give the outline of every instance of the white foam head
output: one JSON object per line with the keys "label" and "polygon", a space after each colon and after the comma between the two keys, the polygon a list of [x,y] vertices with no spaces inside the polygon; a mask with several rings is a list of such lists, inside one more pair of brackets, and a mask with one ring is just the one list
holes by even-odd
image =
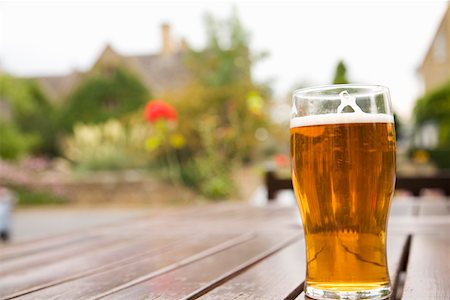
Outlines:
{"label": "white foam head", "polygon": [[372,114],[366,113],[360,112],[362,113],[338,113],[318,115],[314,115],[299,117],[292,118],[290,122],[290,128],[299,127],[317,125],[345,124],[352,123],[394,123],[393,115],[383,114]]}

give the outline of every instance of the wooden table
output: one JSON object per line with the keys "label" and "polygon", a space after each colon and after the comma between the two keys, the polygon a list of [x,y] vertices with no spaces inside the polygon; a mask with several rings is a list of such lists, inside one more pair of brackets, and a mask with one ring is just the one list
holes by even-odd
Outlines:
{"label": "wooden table", "polygon": [[[295,207],[282,207],[272,204],[265,207],[257,207],[236,203],[225,203],[180,210],[156,217],[139,218],[125,223],[103,226],[87,231],[82,231],[6,246],[0,246],[0,299],[228,299],[305,299],[302,291],[305,272],[305,251],[298,211]],[[388,246],[389,267],[395,290],[393,299],[450,299],[450,208],[448,200],[424,199],[399,199],[394,202],[389,223]]]}

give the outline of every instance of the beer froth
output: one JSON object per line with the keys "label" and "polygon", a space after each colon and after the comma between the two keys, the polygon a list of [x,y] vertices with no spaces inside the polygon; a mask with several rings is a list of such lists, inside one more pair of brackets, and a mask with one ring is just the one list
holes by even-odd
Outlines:
{"label": "beer froth", "polygon": [[356,113],[333,113],[335,114],[314,115],[292,118],[290,122],[290,128],[317,125],[347,124],[356,123],[394,123],[393,116],[385,114],[378,114]]}

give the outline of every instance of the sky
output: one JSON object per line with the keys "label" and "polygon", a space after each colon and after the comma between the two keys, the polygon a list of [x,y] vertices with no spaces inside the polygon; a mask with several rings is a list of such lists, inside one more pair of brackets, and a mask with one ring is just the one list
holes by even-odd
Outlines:
{"label": "sky", "polygon": [[353,83],[376,84],[389,86],[394,109],[405,121],[409,119],[415,101],[423,92],[423,86],[417,71],[430,44],[449,1],[260,1],[124,1],[120,2],[102,1],[30,1],[0,1],[0,69],[17,76],[56,75],[68,73],[75,69],[84,71],[91,67],[107,43],[120,53],[126,55],[141,54],[158,52],[161,46],[160,25],[169,21],[175,38],[185,38],[192,47],[201,48],[205,43],[204,14],[208,12],[219,18],[228,17],[235,6],[243,25],[251,35],[250,48],[256,52],[266,51],[271,55],[255,66],[253,72],[255,80],[271,82],[275,98],[286,98],[296,87],[331,83],[337,62],[342,58],[347,66],[349,80]]}

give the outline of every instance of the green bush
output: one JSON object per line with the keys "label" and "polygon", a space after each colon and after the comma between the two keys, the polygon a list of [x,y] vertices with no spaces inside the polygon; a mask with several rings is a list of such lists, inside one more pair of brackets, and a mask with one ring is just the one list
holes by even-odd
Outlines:
{"label": "green bush", "polygon": [[222,162],[212,161],[211,158],[205,157],[197,157],[196,159],[192,159],[183,163],[181,166],[180,171],[181,179],[184,184],[197,190],[203,195],[209,198],[217,199],[224,198],[231,195],[235,189],[230,175],[230,167],[221,166]]}
{"label": "green bush", "polygon": [[214,176],[206,178],[206,180],[202,182],[200,189],[201,193],[205,196],[209,198],[215,199],[219,199],[224,198],[230,195],[233,191],[234,187],[229,177],[224,174],[220,176]]}
{"label": "green bush", "polygon": [[[4,114],[0,114],[0,118],[2,134],[1,146],[3,150],[0,156],[7,159],[20,157],[27,153],[54,155],[57,151],[57,147],[54,121],[56,113],[47,98],[39,88],[33,81],[15,78],[5,75],[0,75],[0,99],[5,103],[6,109]],[[15,155],[13,151],[19,151]]]}
{"label": "green bush", "polygon": [[450,80],[447,83],[429,92],[418,100],[415,105],[414,111],[414,115],[416,126],[420,126],[429,121],[434,121],[438,126],[438,141],[439,147],[450,147]]}
{"label": "green bush", "polygon": [[65,138],[62,148],[64,156],[74,163],[76,168],[80,170],[116,170],[139,167],[144,165],[148,157],[148,153],[144,149],[145,142],[149,129],[147,125],[142,123],[122,122],[116,119],[111,119],[106,122],[98,124],[87,124],[77,123],[74,127],[73,134]]}
{"label": "green bush", "polygon": [[429,152],[431,160],[432,160],[439,169],[450,169],[450,148],[436,148],[438,149],[430,150]]}
{"label": "green bush", "polygon": [[69,96],[65,105],[62,110],[59,122],[61,127],[67,132],[71,131],[76,123],[88,123],[92,124],[104,122],[112,118],[117,118],[121,117],[125,114],[135,111],[143,106],[150,96],[149,92],[137,77],[122,68],[117,68],[104,73],[96,73],[85,81]]}
{"label": "green bush", "polygon": [[57,137],[58,129],[56,123],[58,111],[49,101],[42,91],[35,82],[29,81],[27,84],[28,92],[35,105],[34,109],[31,111],[19,111],[16,115],[16,120],[19,128],[24,132],[32,134],[39,138],[32,150],[34,154],[42,154],[50,156],[55,156],[59,154]]}
{"label": "green bush", "polygon": [[431,149],[411,148],[408,151],[408,156],[410,159],[414,159],[415,155],[417,155],[417,153],[422,153],[426,156],[425,157],[432,161],[436,167],[443,170],[450,169],[450,148],[438,147],[438,148],[430,150]]}
{"label": "green bush", "polygon": [[33,191],[25,187],[19,186],[11,186],[10,188],[15,194],[17,198],[18,202],[17,204],[23,206],[46,205],[61,205],[67,203],[67,199],[50,193]]}
{"label": "green bush", "polygon": [[38,137],[34,135],[24,133],[19,130],[12,124],[8,124],[0,121],[0,157],[5,159],[12,160],[16,160],[24,156],[29,153],[38,142]]}

